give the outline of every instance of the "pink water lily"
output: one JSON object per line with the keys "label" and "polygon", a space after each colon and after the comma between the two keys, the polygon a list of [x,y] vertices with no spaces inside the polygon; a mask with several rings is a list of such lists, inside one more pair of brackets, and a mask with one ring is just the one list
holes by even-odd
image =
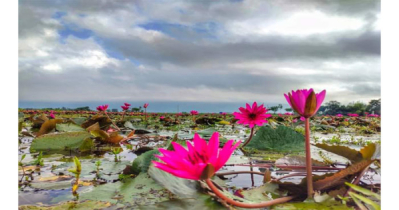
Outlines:
{"label": "pink water lily", "polygon": [[343,115],[341,114],[337,114],[336,117],[343,117]]}
{"label": "pink water lily", "polygon": [[128,103],[124,103],[124,104],[126,107],[130,107],[132,105]]}
{"label": "pink water lily", "polygon": [[52,109],[50,113],[50,118],[54,119],[55,118],[54,111]]}
{"label": "pink water lily", "polygon": [[306,118],[302,116],[300,118],[301,121],[305,121]]}
{"label": "pink water lily", "polygon": [[164,116],[160,116],[160,119],[164,119],[165,117]]}
{"label": "pink water lily", "polygon": [[129,106],[121,106],[121,108],[125,111],[127,111],[129,108]]}
{"label": "pink water lily", "polygon": [[347,116],[354,117],[358,117],[359,115],[355,113],[351,114],[353,113],[350,113],[346,115],[349,115]]}
{"label": "pink water lily", "polygon": [[292,116],[293,114],[294,113],[287,112],[283,114],[287,116]]}
{"label": "pink water lily", "polygon": [[305,128],[305,142],[306,162],[307,186],[308,198],[311,198],[314,192],[313,189],[312,168],[312,164],[310,142],[310,117],[316,114],[321,105],[324,100],[326,92],[324,89],[322,92],[316,94],[312,88],[308,89],[310,90],[305,89],[294,91],[292,89],[291,93],[285,94],[284,95],[287,101],[293,110],[297,112],[300,116],[304,118]]}
{"label": "pink water lily", "polygon": [[309,90],[305,89],[295,91],[293,90],[292,89],[291,93],[285,94],[284,95],[288,103],[289,103],[293,110],[294,110],[300,115],[306,117],[304,118],[308,118],[314,115],[320,107],[325,98],[326,92],[325,90],[319,93],[315,93],[313,89],[311,87]]}
{"label": "pink water lily", "polygon": [[106,111],[108,108],[108,104],[104,104],[106,105],[101,105],[97,107],[97,110],[100,111]]}
{"label": "pink water lily", "polygon": [[142,106],[146,109],[148,107],[149,103],[146,103]]}
{"label": "pink water lily", "polygon": [[264,106],[263,104],[259,106],[258,106],[256,102],[254,102],[251,107],[247,102],[246,107],[247,108],[241,107],[239,108],[240,112],[235,112],[232,114],[236,117],[235,118],[239,120],[237,123],[247,125],[252,129],[255,125],[262,126],[263,124],[269,122],[265,119],[272,117],[272,116],[273,115],[265,113],[268,111]]}
{"label": "pink water lily", "polygon": [[379,117],[379,115],[377,114],[370,114],[366,116],[370,117]]}
{"label": "pink water lily", "polygon": [[214,168],[214,172],[218,171],[228,160],[233,152],[241,142],[241,140],[233,145],[234,141],[232,140],[227,141],[222,149],[219,149],[219,132],[214,132],[208,143],[196,133],[193,140],[194,145],[188,142],[187,145],[188,150],[176,142],[171,142],[175,151],[170,151],[162,148],[158,150],[164,156],[154,155],[163,162],[152,161],[155,167],[160,169],[173,175],[181,178],[195,180],[200,180],[203,171],[208,164],[211,164]]}
{"label": "pink water lily", "polygon": [[198,111],[194,110],[193,110],[189,112],[191,113],[189,114],[194,115],[198,115]]}

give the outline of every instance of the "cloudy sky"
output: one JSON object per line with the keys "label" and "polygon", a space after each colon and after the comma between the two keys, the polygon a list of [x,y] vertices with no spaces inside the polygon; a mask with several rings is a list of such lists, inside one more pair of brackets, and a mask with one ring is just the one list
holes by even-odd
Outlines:
{"label": "cloudy sky", "polygon": [[250,102],[258,100],[273,103],[284,103],[283,93],[293,89],[314,87],[316,91],[327,90],[326,101],[337,100],[346,103],[359,100],[366,102],[380,97],[380,2],[372,0],[343,0],[329,1],[311,0],[276,0],[272,1],[250,0],[213,1],[209,0],[188,1],[144,0],[133,1],[95,0],[76,1],[70,0],[19,0],[19,101],[79,102],[90,101],[173,101],[196,102]]}

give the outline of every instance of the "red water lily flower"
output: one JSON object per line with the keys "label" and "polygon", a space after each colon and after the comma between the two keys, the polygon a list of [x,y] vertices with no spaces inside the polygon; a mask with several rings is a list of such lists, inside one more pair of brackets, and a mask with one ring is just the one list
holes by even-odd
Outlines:
{"label": "red water lily flower", "polygon": [[256,125],[261,126],[269,121],[265,120],[273,115],[265,113],[269,110],[267,110],[262,103],[259,107],[255,101],[252,106],[252,107],[247,103],[245,108],[241,107],[239,108],[240,112],[235,112],[232,114],[236,117],[235,118],[239,120],[237,123],[247,125],[251,128],[252,128]]}
{"label": "red water lily flower", "polygon": [[191,113],[189,114],[194,115],[198,115],[198,111],[194,110],[193,110],[189,112]]}
{"label": "red water lily flower", "polygon": [[300,115],[306,117],[304,118],[308,118],[314,115],[320,107],[325,98],[326,92],[324,89],[322,92],[316,94],[312,88],[308,89],[310,90],[304,89],[295,91],[291,91],[291,93],[285,94],[284,95],[288,103],[289,103],[293,110],[294,110]]}
{"label": "red water lily flower", "polygon": [[129,106],[121,106],[121,108],[125,111],[127,111],[129,108]]}
{"label": "red water lily flower", "polygon": [[215,132],[209,140],[209,142],[203,139],[196,133],[193,140],[194,144],[187,142],[188,151],[182,146],[176,142],[172,142],[174,151],[163,149],[159,149],[163,156],[155,155],[163,162],[152,161],[155,167],[160,169],[173,175],[181,178],[195,180],[200,180],[204,169],[210,163],[213,167],[215,172],[219,170],[228,160],[233,152],[241,142],[238,142],[233,145],[234,141],[232,140],[227,141],[222,149],[219,149],[219,133]]}
{"label": "red water lily flower", "polygon": [[150,103],[146,103],[142,106],[145,108],[147,108],[149,104]]}

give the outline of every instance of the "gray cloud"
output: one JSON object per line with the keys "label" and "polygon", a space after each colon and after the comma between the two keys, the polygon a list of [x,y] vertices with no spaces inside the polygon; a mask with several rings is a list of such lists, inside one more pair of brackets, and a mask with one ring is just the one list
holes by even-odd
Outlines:
{"label": "gray cloud", "polygon": [[[19,99],[23,101],[67,101],[104,100],[104,96],[110,100],[139,100],[220,101],[238,101],[269,100],[273,102],[283,102],[282,93],[299,88],[314,87],[318,90],[328,89],[327,100],[353,101],[354,96],[364,101],[380,97],[380,31],[374,27],[378,21],[380,1],[294,1],[262,1],[248,0],[244,1],[172,1],[168,3],[161,1],[64,1],[21,1],[19,8]],[[283,26],[293,14],[309,14],[325,18],[334,30],[319,24],[313,33],[303,34],[306,30],[296,29],[287,34],[272,31],[275,24]],[[60,35],[60,30],[73,30],[68,26],[92,31],[91,38]],[[335,26],[333,21],[342,21],[354,24],[348,28]],[[64,12],[63,16],[54,18],[55,12]],[[118,58],[113,58],[112,53],[116,53]]]}

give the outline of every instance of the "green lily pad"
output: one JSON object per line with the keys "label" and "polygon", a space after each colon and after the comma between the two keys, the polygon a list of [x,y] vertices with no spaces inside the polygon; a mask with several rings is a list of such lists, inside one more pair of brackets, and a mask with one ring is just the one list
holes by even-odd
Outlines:
{"label": "green lily pad", "polygon": [[215,128],[211,127],[212,128],[203,129],[205,130],[200,130],[195,133],[197,133],[203,138],[210,138],[214,132],[218,132],[217,131]]}
{"label": "green lily pad", "polygon": [[135,130],[136,130],[136,129],[130,121],[127,121],[124,123],[124,127],[129,128]]}
{"label": "green lily pad", "polygon": [[100,185],[93,188],[88,192],[84,192],[80,193],[80,199],[88,199],[111,202],[112,203],[116,203],[119,199],[119,202],[123,202],[125,205],[130,203],[131,205],[144,204],[151,204],[164,201],[169,200],[169,194],[166,189],[159,185],[146,173],[142,173],[135,178],[129,179],[123,183],[122,182],[108,183],[104,185]]}
{"label": "green lily pad", "polygon": [[133,161],[132,168],[132,173],[137,174],[138,174],[141,172],[147,172],[151,164],[152,159],[153,160],[155,160],[159,159],[154,156],[156,154],[160,154],[158,150],[151,150],[144,153],[139,156]]}
{"label": "green lily pad", "polygon": [[32,143],[30,149],[31,153],[42,151],[50,152],[55,151],[70,150],[78,149],[81,151],[86,151],[90,150],[93,146],[93,142],[91,138],[89,133],[84,131],[78,132],[69,132],[52,134],[48,134],[35,138]]}
{"label": "green lily pad", "polygon": [[63,124],[56,124],[56,130],[64,132],[72,132],[81,131],[85,131],[85,129],[84,129],[78,125],[77,125],[70,123],[67,123]]}
{"label": "green lily pad", "polygon": [[264,202],[276,198],[280,197],[278,191],[277,192],[278,186],[278,184],[272,183],[267,183],[259,187],[254,188],[249,190],[245,190],[240,193],[244,196],[244,198],[253,202]]}
{"label": "green lily pad", "polygon": [[84,122],[88,119],[84,117],[76,117],[78,118],[73,118],[72,121],[78,125],[81,126],[83,123]]}
{"label": "green lily pad", "polygon": [[159,184],[167,189],[174,194],[180,197],[181,198],[191,198],[196,197],[200,194],[198,192],[199,186],[198,181],[191,180],[179,178],[166,172],[154,167],[151,165],[148,171],[148,174]]}
{"label": "green lily pad", "polygon": [[289,151],[293,152],[297,152],[304,151],[304,142],[305,144],[304,136],[288,127],[284,126],[278,126],[275,130],[269,126],[262,126],[256,133],[249,144],[246,147],[252,148],[260,150],[267,150],[283,152],[284,151],[289,152]]}
{"label": "green lily pad", "polygon": [[156,210],[160,209],[169,210],[179,210],[194,209],[209,210],[213,210],[228,209],[222,205],[214,200],[214,199],[207,195],[202,194],[198,196],[193,198],[180,199],[176,199],[160,202],[155,204],[142,206],[139,206],[139,209],[146,210]]}

